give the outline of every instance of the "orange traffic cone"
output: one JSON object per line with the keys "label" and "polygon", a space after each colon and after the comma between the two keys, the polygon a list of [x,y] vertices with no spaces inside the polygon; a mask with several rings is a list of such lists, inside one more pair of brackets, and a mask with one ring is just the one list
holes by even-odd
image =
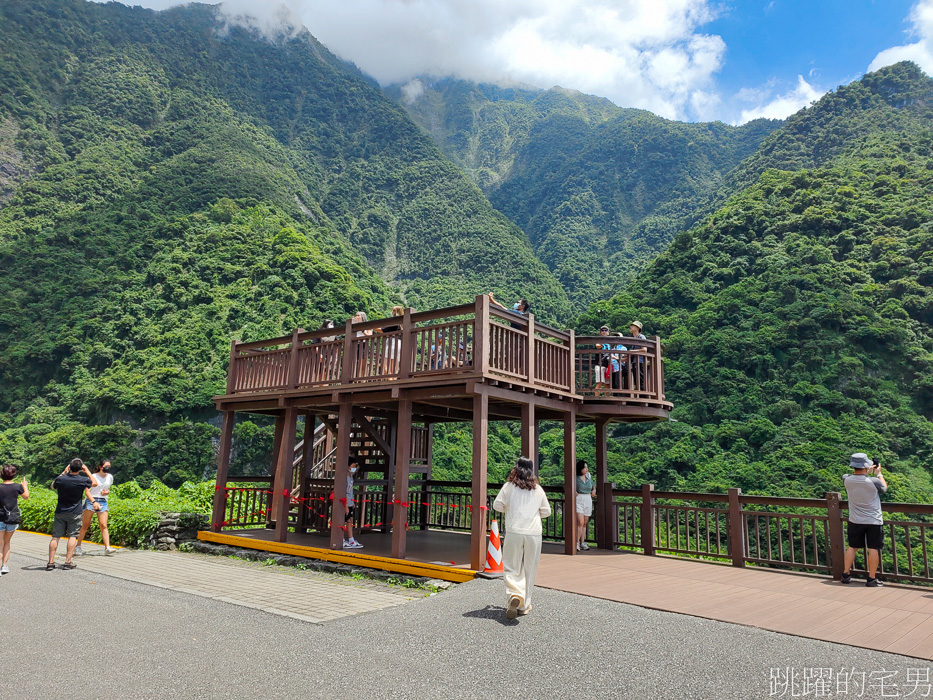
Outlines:
{"label": "orange traffic cone", "polygon": [[502,558],[502,552],[497,520],[494,519],[491,524],[489,542],[486,560],[486,565],[483,573],[487,576],[500,576],[504,575],[504,568]]}

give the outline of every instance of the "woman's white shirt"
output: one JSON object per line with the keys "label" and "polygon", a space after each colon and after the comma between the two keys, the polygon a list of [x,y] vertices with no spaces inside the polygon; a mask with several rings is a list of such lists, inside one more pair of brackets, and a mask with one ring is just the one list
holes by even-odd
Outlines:
{"label": "woman's white shirt", "polygon": [[506,517],[505,524],[506,533],[512,533],[526,535],[542,535],[542,519],[550,516],[552,511],[545,493],[540,485],[536,485],[534,490],[522,489],[516,486],[511,482],[507,482],[500,491],[495,500],[493,506],[496,511],[504,512]]}
{"label": "woman's white shirt", "polygon": [[100,493],[105,489],[109,489],[113,482],[113,475],[99,472],[92,475],[96,485],[89,489],[89,493],[92,498],[108,498]]}

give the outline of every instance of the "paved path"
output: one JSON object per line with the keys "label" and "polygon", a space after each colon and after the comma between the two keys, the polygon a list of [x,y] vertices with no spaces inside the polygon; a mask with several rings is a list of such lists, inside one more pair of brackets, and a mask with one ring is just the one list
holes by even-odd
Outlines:
{"label": "paved path", "polygon": [[908,692],[907,677],[929,666],[913,659],[790,636],[543,589],[537,592],[533,614],[508,623],[504,618],[502,582],[476,580],[431,597],[317,625],[203,597],[90,572],[88,564],[73,571],[44,572],[43,562],[15,554],[13,573],[0,579],[0,599],[4,601],[2,698],[69,698],[429,698],[433,700],[468,697],[660,699],[700,698],[718,700],[793,697],[780,686],[772,696],[771,669],[794,672],[798,697],[805,668],[854,669],[867,687],[851,685],[849,693],[831,698],[880,698],[879,684],[897,682],[901,698]]}
{"label": "paved path", "polygon": [[[346,577],[257,565],[241,565],[226,558],[144,550],[119,550],[112,556],[104,556],[101,545],[84,544],[85,555],[73,557],[78,569],[217,600],[310,622],[321,622],[403,604],[425,594],[421,592],[372,581],[356,581]],[[17,569],[17,555],[25,555],[46,563],[49,540],[48,536],[18,531],[11,542],[11,569]],[[61,570],[46,572],[42,573],[52,576],[66,576],[74,572]],[[60,542],[58,564],[64,563],[64,542]],[[37,563],[31,560],[28,567],[33,568]]]}
{"label": "paved path", "polygon": [[862,579],[845,586],[827,577],[785,573],[758,568],[743,569],[674,557],[650,557],[635,553],[592,550],[577,556],[543,554],[537,581],[539,585],[591,596],[823,640],[913,656],[928,660],[933,659],[933,588],[925,588],[889,585],[879,589],[867,589]]}

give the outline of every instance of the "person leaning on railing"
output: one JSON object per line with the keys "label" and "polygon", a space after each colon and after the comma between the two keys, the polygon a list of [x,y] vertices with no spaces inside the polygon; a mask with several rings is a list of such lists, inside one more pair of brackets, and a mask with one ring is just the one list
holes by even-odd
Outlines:
{"label": "person leaning on railing", "polygon": [[880,498],[880,494],[885,493],[887,488],[878,460],[870,460],[865,453],[856,453],[851,456],[850,464],[855,474],[847,474],[843,476],[848,502],[848,520],[847,535],[848,547],[845,554],[845,567],[841,582],[848,585],[851,581],[851,572],[858,549],[867,548],[868,554],[866,587],[879,587],[883,585],[877,577],[880,555],[884,543],[883,520]]}
{"label": "person leaning on railing", "polygon": [[[644,353],[647,352],[645,347],[641,346],[632,348],[631,353],[640,353],[643,355],[636,358],[629,358],[632,365],[632,378],[637,388],[644,390],[646,383],[645,360]],[[631,337],[641,340],[647,340],[645,335],[642,333],[643,327],[643,322],[634,319],[630,324],[630,331]]]}
{"label": "person leaning on railing", "polygon": [[[387,373],[391,375],[397,374],[402,342],[401,339],[396,337],[391,337],[386,340],[385,345],[385,355],[387,362]],[[402,327],[398,321],[396,323],[385,326],[378,330],[381,333],[395,333],[401,331]],[[392,307],[391,313],[393,318],[399,318],[404,316],[404,307],[397,305]]]}

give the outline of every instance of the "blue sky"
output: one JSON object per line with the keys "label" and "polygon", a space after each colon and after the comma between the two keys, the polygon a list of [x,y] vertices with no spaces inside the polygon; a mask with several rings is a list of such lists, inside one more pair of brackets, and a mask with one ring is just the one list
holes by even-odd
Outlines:
{"label": "blue sky", "polygon": [[[869,69],[905,59],[915,60],[929,73],[933,73],[933,0],[558,0],[239,0],[225,0],[220,7],[230,22],[251,26],[273,37],[303,25],[336,54],[355,63],[383,84],[402,83],[411,99],[418,99],[424,88],[423,78],[452,76],[479,82],[570,88],[608,98],[620,106],[644,108],[671,119],[741,123],[757,117],[784,118],[840,84],[858,78]],[[156,9],[178,4],[178,0],[124,0]]]}
{"label": "blue sky", "polygon": [[775,0],[764,2],[733,2],[723,8],[721,16],[702,27],[703,31],[721,36],[727,47],[722,68],[715,81],[724,97],[771,83],[777,92],[792,90],[797,84],[798,74],[819,91],[833,88],[861,76],[880,52],[890,47],[908,43],[911,24],[907,19],[914,4],[903,0],[888,0],[884,2],[825,0],[807,2],[800,0]]}

